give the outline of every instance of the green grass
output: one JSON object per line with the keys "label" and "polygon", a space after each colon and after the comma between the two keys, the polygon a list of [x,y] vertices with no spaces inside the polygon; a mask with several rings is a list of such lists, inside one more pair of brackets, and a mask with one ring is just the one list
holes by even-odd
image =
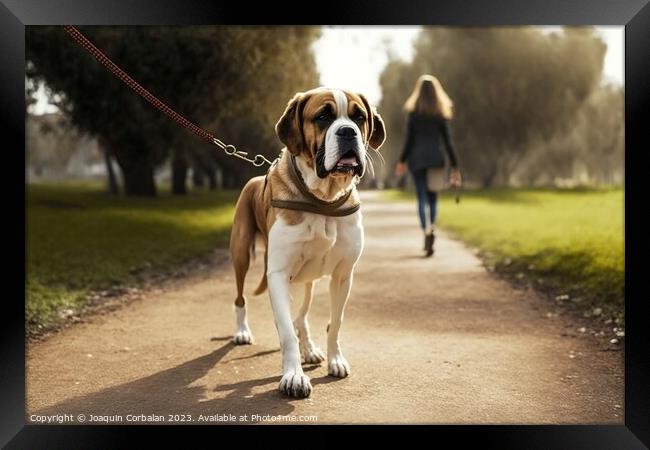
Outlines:
{"label": "green grass", "polygon": [[[549,290],[556,294],[569,294],[574,304],[588,311],[600,306],[604,313],[622,314],[624,302],[624,255],[623,208],[624,194],[621,188],[604,189],[565,189],[561,190],[543,189],[499,189],[468,191],[463,193],[460,204],[456,205],[448,192],[442,196],[437,224],[459,238],[482,250],[489,264],[493,264],[497,270],[532,282],[538,287]],[[414,199],[414,193],[388,190],[387,197],[395,200]]]}
{"label": "green grass", "polygon": [[65,309],[75,310],[82,306],[90,291],[102,289],[115,285],[136,285],[140,280],[139,274],[145,271],[163,271],[197,256],[206,255],[214,249],[227,243],[236,199],[236,192],[194,192],[185,197],[175,197],[166,192],[153,199],[139,198],[111,197],[104,193],[101,186],[84,184],[46,185],[29,185],[27,192],[27,248],[26,319],[29,332],[55,324],[59,319],[59,313]]}

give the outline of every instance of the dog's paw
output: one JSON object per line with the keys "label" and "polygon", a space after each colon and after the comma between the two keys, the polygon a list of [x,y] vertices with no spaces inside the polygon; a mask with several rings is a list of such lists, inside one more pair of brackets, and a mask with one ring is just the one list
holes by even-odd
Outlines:
{"label": "dog's paw", "polygon": [[301,398],[305,398],[310,396],[312,389],[309,377],[303,374],[302,372],[298,373],[292,370],[284,374],[280,382],[279,387],[282,394],[292,397]]}
{"label": "dog's paw", "polygon": [[318,347],[312,345],[305,349],[303,353],[303,359],[306,364],[317,364],[322,362],[326,359],[323,353]]}
{"label": "dog's paw", "polygon": [[253,337],[251,331],[246,329],[238,330],[233,337],[231,341],[236,345],[249,345],[253,343]]}
{"label": "dog's paw", "polygon": [[328,374],[332,376],[340,378],[344,378],[350,375],[351,371],[350,366],[346,359],[341,355],[339,354],[330,359],[328,365]]}

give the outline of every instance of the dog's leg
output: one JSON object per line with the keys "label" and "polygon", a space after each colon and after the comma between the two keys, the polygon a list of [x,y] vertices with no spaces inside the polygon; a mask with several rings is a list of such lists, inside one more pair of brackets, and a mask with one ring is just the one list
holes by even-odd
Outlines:
{"label": "dog's leg", "polygon": [[311,338],[307,318],[313,297],[314,282],[309,282],[305,284],[304,299],[294,323],[299,339],[299,346],[304,362],[310,364],[316,364],[322,362],[325,358],[321,350],[317,348]]}
{"label": "dog's leg", "polygon": [[235,305],[237,327],[236,331],[232,339],[232,342],[237,345],[252,344],[253,342],[253,336],[247,321],[247,312],[246,305],[240,306]]}
{"label": "dog's leg", "polygon": [[310,236],[305,234],[306,228],[302,225],[288,225],[280,217],[273,225],[269,231],[268,246],[267,284],[276,327],[282,352],[283,374],[279,387],[282,393],[296,397],[308,397],[312,389],[309,379],[304,373],[302,368],[298,341],[292,321],[291,312],[291,299],[290,284],[293,273],[300,261],[304,243]]}
{"label": "dog's leg", "polygon": [[328,326],[328,373],[333,376],[341,378],[347,377],[350,373],[350,365],[344,357],[339,344],[339,333],[343,318],[345,306],[349,297],[351,288],[353,275],[351,270],[341,274],[334,273],[330,282],[330,297],[331,301],[330,314],[330,322]]}
{"label": "dog's leg", "polygon": [[239,256],[233,256],[233,263],[235,267],[237,290],[237,296],[235,302],[235,307],[237,327],[231,342],[237,345],[252,344],[253,340],[253,336],[247,321],[247,312],[246,299],[243,293],[244,281],[249,265],[249,253],[247,251],[236,253]]}
{"label": "dog's leg", "polygon": [[242,201],[239,201],[236,207],[234,223],[231,235],[230,244],[230,252],[235,274],[237,290],[237,296],[235,300],[235,307],[237,327],[231,342],[238,345],[252,344],[253,338],[247,319],[246,299],[243,293],[245,278],[250,265],[250,261],[251,255],[254,250],[256,227],[249,205]]}
{"label": "dog's leg", "polygon": [[280,382],[280,390],[283,394],[298,397],[308,397],[312,389],[309,378],[304,374],[301,363],[298,340],[291,319],[291,300],[289,288],[289,276],[284,272],[273,272],[267,274],[267,278],[272,307],[283,356],[283,376]]}

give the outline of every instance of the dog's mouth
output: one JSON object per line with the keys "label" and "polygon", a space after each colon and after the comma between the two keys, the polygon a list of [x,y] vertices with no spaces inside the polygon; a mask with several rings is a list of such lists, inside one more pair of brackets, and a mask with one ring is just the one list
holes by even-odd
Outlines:
{"label": "dog's mouth", "polygon": [[354,150],[350,150],[342,155],[332,170],[330,171],[331,173],[354,174],[361,176],[362,170],[361,163],[357,154]]}
{"label": "dog's mouth", "polygon": [[363,177],[363,164],[357,152],[353,149],[351,149],[341,155],[336,163],[329,171],[325,166],[325,145],[322,145],[315,154],[316,172],[319,178],[325,178],[330,175],[335,176],[342,176],[352,174],[358,175],[359,177]]}

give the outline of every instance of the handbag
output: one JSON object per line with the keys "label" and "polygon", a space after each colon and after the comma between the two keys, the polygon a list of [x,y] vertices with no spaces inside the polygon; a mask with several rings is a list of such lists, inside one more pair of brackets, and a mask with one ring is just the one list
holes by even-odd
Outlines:
{"label": "handbag", "polygon": [[445,187],[445,176],[446,172],[445,168],[429,167],[426,172],[427,183],[427,187],[428,191],[433,192],[437,192],[443,190]]}

